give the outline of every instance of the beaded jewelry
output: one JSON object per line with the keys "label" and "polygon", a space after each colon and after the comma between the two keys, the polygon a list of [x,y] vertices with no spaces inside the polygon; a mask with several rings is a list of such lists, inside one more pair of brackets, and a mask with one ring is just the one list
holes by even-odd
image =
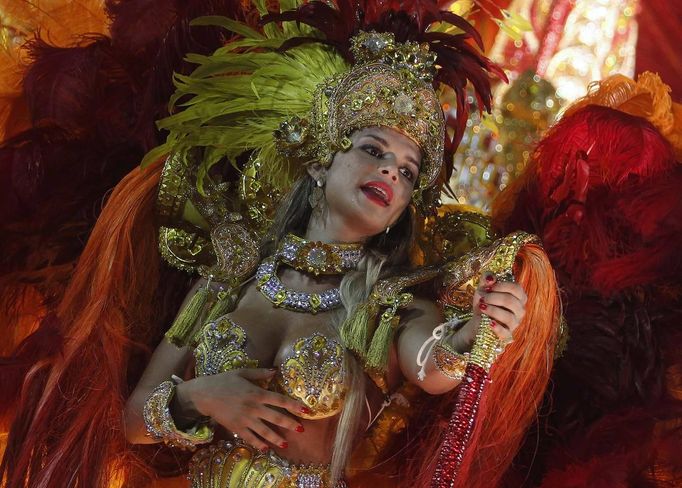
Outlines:
{"label": "beaded jewelry", "polygon": [[320,311],[327,311],[338,307],[341,303],[340,291],[338,287],[332,288],[321,293],[313,293],[302,291],[288,290],[277,276],[277,271],[280,263],[273,257],[264,259],[256,271],[257,289],[276,307],[282,307],[292,311],[310,313],[314,314]]}
{"label": "beaded jewelry", "polygon": [[288,234],[283,240],[276,255],[279,260],[297,270],[310,273],[327,275],[344,273],[356,269],[364,254],[361,244],[336,244],[308,241],[292,234]]}
{"label": "beaded jewelry", "polygon": [[197,445],[209,443],[213,440],[213,430],[209,425],[199,424],[186,431],[179,430],[176,426],[170,411],[169,406],[175,392],[176,384],[168,379],[155,388],[148,398],[143,409],[143,418],[148,435],[155,440],[163,442],[173,447],[178,447],[194,451]]}

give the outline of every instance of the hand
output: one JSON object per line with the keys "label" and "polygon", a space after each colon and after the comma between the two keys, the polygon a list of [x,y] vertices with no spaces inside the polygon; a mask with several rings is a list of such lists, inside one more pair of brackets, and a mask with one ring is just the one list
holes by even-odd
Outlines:
{"label": "hand", "polygon": [[521,286],[512,282],[498,282],[492,273],[483,273],[481,277],[473,299],[473,318],[463,327],[463,331],[467,337],[467,342],[472,343],[480,324],[481,313],[487,315],[491,320],[491,327],[500,340],[504,343],[512,342],[514,332],[518,327],[525,314],[525,308],[527,301],[527,295]]}
{"label": "hand", "polygon": [[525,308],[527,301],[527,295],[521,286],[513,282],[498,282],[492,273],[483,273],[474,297],[474,315],[486,314],[491,320],[491,327],[500,340],[504,343],[513,342],[513,335],[525,315]]}
{"label": "hand", "polygon": [[278,407],[286,410],[295,415],[309,412],[306,407],[286,396],[269,391],[256,385],[253,381],[269,380],[275,374],[275,370],[265,369],[238,369],[215,375],[203,376],[187,381],[178,386],[177,395],[183,397],[191,406],[185,408],[195,410],[201,415],[207,416],[258,449],[267,450],[268,442],[281,448],[286,447],[286,440],[267,424],[271,424],[285,429],[302,432],[303,428],[299,421],[272,407]]}

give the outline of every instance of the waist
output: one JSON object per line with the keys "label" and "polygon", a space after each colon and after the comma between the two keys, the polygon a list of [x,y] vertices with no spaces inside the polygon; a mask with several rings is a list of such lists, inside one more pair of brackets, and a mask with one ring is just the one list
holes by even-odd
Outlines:
{"label": "waist", "polygon": [[189,475],[192,488],[346,488],[345,482],[340,481],[332,486],[329,465],[308,465],[294,464],[270,451],[262,453],[248,444],[238,441],[222,441],[197,451],[190,464]]}

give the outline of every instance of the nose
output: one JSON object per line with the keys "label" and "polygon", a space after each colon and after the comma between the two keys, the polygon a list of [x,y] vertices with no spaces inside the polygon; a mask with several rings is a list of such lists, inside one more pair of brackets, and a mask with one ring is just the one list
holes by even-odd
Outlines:
{"label": "nose", "polygon": [[381,175],[386,175],[391,178],[392,181],[395,182],[398,180],[398,167],[394,164],[388,163],[384,163],[379,167]]}

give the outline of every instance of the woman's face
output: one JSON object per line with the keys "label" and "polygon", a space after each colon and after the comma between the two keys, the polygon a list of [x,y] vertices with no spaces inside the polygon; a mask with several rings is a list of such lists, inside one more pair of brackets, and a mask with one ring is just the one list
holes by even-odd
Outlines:
{"label": "woman's face", "polygon": [[345,228],[356,235],[356,238],[365,239],[383,232],[397,221],[410,202],[419,171],[422,157],[418,146],[408,137],[392,129],[375,127],[355,131],[351,137],[352,148],[345,152],[338,152],[326,173],[325,195],[328,209],[327,221],[337,227]]}

